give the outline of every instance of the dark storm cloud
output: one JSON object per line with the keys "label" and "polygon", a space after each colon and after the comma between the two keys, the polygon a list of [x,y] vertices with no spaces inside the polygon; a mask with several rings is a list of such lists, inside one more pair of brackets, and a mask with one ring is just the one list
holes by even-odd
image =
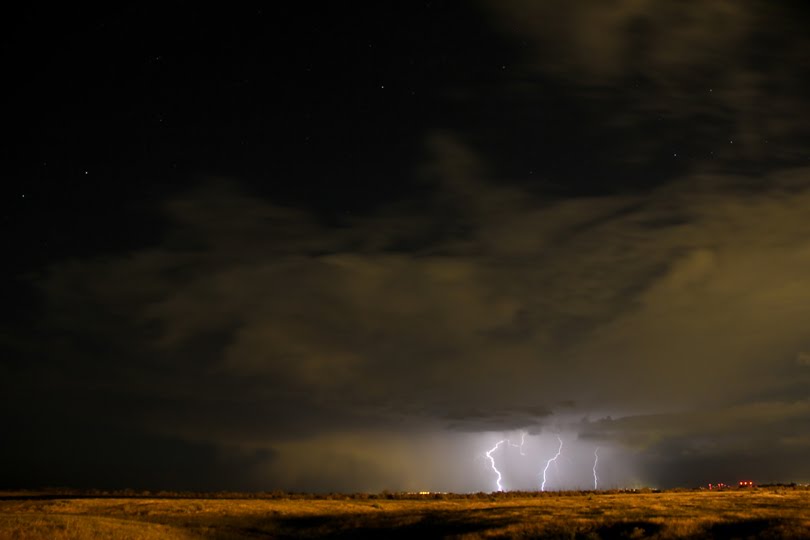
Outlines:
{"label": "dark storm cloud", "polygon": [[[485,10],[495,15],[498,26],[507,37],[526,46],[521,62],[513,68],[522,74],[511,90],[517,95],[543,94],[548,80],[569,82],[569,91],[594,104],[613,129],[623,131],[629,146],[621,150],[623,161],[649,160],[660,153],[710,161],[725,157],[748,163],[805,160],[808,129],[803,119],[810,113],[807,100],[810,39],[803,29],[807,17],[804,6],[789,3],[720,1],[697,4],[674,2],[621,0],[611,2],[589,1],[580,2],[507,0],[480,3]],[[632,141],[634,130],[641,130],[639,140]]]}
{"label": "dark storm cloud", "polygon": [[533,426],[541,426],[552,413],[551,409],[540,406],[517,407],[500,409],[487,406],[485,402],[479,409],[466,409],[448,413],[442,420],[447,421],[446,428],[453,430],[475,432],[487,431],[500,432],[523,430],[534,432]]}
{"label": "dark storm cloud", "polygon": [[787,481],[791,478],[806,478],[810,473],[805,455],[809,447],[810,419],[810,401],[805,396],[803,400],[752,402],[706,410],[657,415],[645,415],[615,420],[604,419],[585,425],[580,433],[585,438],[601,441],[621,439],[626,447],[637,448],[647,478],[653,478],[665,485],[698,485],[706,481],[738,476],[759,478],[775,481]]}
{"label": "dark storm cloud", "polygon": [[[584,437],[616,441],[642,456],[678,461],[684,447],[708,460],[718,448],[735,455],[741,437],[753,450],[793,456],[807,447],[808,321],[810,308],[810,170],[782,170],[757,181],[735,176],[690,177],[644,194],[553,200],[491,181],[486,164],[456,138],[446,133],[430,136],[422,176],[432,195],[419,203],[406,201],[328,228],[306,211],[281,207],[240,189],[235,182],[215,180],[163,205],[171,225],[160,244],[119,256],[73,261],[53,266],[39,282],[48,305],[43,327],[55,337],[62,360],[52,376],[56,396],[73,387],[87,389],[88,415],[109,422],[114,411],[137,432],[218,449],[226,455],[266,455],[261,465],[249,460],[250,470],[271,485],[301,489],[376,489],[422,485],[450,474],[448,449],[429,438],[438,434],[513,430],[574,429]],[[571,417],[600,418],[610,413],[617,420],[570,422]],[[789,478],[790,463],[772,479]],[[650,469],[647,480],[663,479]],[[762,436],[748,436],[753,425]]]}

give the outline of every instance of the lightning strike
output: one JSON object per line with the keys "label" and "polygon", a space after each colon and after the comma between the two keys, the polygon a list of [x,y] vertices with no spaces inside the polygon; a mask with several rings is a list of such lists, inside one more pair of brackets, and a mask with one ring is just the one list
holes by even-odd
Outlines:
{"label": "lightning strike", "polygon": [[561,454],[563,443],[562,439],[558,436],[557,436],[559,443],[559,447],[557,452],[555,456],[547,461],[542,473],[543,477],[541,487],[541,491],[545,491],[546,478],[546,474],[549,467],[551,463],[557,460]]}
{"label": "lightning strike", "polygon": [[500,446],[508,441],[508,439],[501,439],[495,446],[485,453],[486,457],[489,459],[492,470],[496,473],[497,477],[496,481],[497,491],[504,491],[501,482],[502,478],[502,474],[496,467],[494,458],[492,457],[492,453],[496,451]]}
{"label": "lightning strike", "polygon": [[598,480],[597,471],[598,457],[598,453],[599,447],[597,447],[594,452],[594,458],[593,470],[594,486],[594,490],[598,490]]}
{"label": "lightning strike", "polygon": [[524,456],[528,455],[524,452],[524,448],[525,440],[527,433],[522,431],[521,436],[521,440],[520,444],[516,444],[509,441],[510,446],[512,446],[519,449],[520,456]]}

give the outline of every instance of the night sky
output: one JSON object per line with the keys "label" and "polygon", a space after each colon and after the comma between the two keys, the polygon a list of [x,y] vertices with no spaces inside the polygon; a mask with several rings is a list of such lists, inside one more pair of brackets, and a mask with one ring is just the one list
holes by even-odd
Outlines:
{"label": "night sky", "polygon": [[592,488],[597,447],[599,487],[694,486],[714,481],[810,482],[810,32],[810,11],[805,2],[483,0],[475,2],[283,3],[161,6],[49,9],[35,4],[6,13],[2,38],[4,113],[0,338],[0,488],[59,486],[112,489],[363,491],[395,490],[490,491],[498,489],[487,451],[503,475],[503,489],[539,489],[548,459],[547,489]]}

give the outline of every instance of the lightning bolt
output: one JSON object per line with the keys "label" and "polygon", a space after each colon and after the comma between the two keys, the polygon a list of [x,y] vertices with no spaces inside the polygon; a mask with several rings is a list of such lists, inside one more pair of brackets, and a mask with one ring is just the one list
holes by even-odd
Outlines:
{"label": "lightning bolt", "polygon": [[508,439],[501,439],[495,446],[485,453],[486,456],[490,462],[490,466],[497,476],[496,483],[497,487],[497,491],[504,491],[501,483],[502,477],[501,472],[497,469],[494,458],[492,457],[492,453],[496,451],[501,445],[508,442]]}
{"label": "lightning bolt", "polygon": [[526,432],[522,432],[521,435],[521,441],[519,445],[511,442],[510,440],[509,442],[510,446],[512,446],[519,449],[520,454],[521,456],[525,456],[527,455],[524,451],[525,438],[527,434]]}
{"label": "lightning bolt", "polygon": [[594,461],[593,470],[594,486],[594,490],[597,490],[598,488],[597,465],[598,463],[598,453],[599,447],[597,447],[594,452]]}
{"label": "lightning bolt", "polygon": [[559,443],[559,447],[557,452],[555,456],[547,461],[542,473],[543,479],[541,486],[541,491],[545,491],[546,478],[546,474],[549,467],[552,462],[556,462],[557,459],[561,454],[563,443],[562,439],[558,436],[557,436]]}
{"label": "lightning bolt", "polygon": [[527,432],[521,432],[521,440],[520,444],[512,443],[510,439],[503,439],[499,441],[489,450],[484,454],[489,461],[491,467],[497,476],[496,481],[497,491],[504,491],[502,484],[502,474],[496,466],[495,460],[492,454],[496,451],[505,443],[513,447],[518,448],[521,456],[525,456],[527,455],[524,451],[525,437],[526,439]]}

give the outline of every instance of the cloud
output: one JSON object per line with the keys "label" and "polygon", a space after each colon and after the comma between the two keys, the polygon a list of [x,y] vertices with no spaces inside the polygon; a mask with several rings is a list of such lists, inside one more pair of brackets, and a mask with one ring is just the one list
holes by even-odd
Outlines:
{"label": "cloud", "polygon": [[618,78],[637,68],[641,74],[668,79],[682,78],[690,70],[703,66],[707,68],[730,58],[736,60],[756,22],[754,9],[749,5],[742,6],[733,2],[715,2],[710,5],[691,8],[672,2],[626,0],[607,3],[594,1],[571,4],[562,1],[539,4],[522,0],[512,0],[504,2],[492,2],[486,6],[500,16],[504,30],[532,39],[552,49],[543,55],[552,69],[569,72],[572,76],[587,77],[594,81]]}
{"label": "cloud", "polygon": [[[626,444],[643,449],[665,447],[675,441],[690,441],[698,451],[720,455],[728,454],[737,448],[765,443],[774,448],[779,447],[778,435],[810,421],[810,401],[803,399],[792,401],[760,401],[701,410],[645,415],[634,415],[617,419],[607,418],[584,422],[579,431],[583,437],[609,440],[624,439]],[[797,442],[788,435],[785,440]]]}
{"label": "cloud", "polygon": [[[686,5],[673,1],[630,0],[581,2],[508,0],[479,3],[506,37],[524,46],[521,60],[510,68],[522,73],[522,82],[512,90],[518,95],[542,93],[549,80],[568,85],[565,90],[605,104],[601,109],[608,117],[607,123],[627,135],[637,128],[643,128],[636,148],[625,157],[627,161],[646,159],[659,152],[671,155],[674,148],[694,159],[730,158],[739,161],[780,160],[795,162],[805,158],[801,141],[809,134],[801,119],[807,114],[806,85],[798,75],[807,69],[810,40],[797,22],[805,18],[794,6],[760,2],[743,3],[726,1]],[[694,146],[684,139],[684,133],[700,143]],[[665,142],[671,147],[657,150],[654,144]]]}
{"label": "cloud", "polygon": [[[216,180],[163,206],[171,225],[159,244],[122,255],[70,261],[52,267],[39,283],[47,305],[43,327],[58,337],[61,372],[55,397],[74,387],[96,388],[86,399],[132,400],[138,407],[119,406],[129,423],[150,435],[272,456],[261,469],[285,485],[338,485],[361,489],[375,474],[393,487],[404,486],[417,465],[401,455],[393,466],[354,449],[367,443],[390,449],[399,438],[525,429],[538,434],[575,417],[612,415],[618,420],[575,427],[583,437],[608,437],[638,451],[665,450],[710,436],[729,452],[754,424],[769,436],[749,439],[762,450],[770,439],[789,440],[807,427],[806,390],[810,376],[796,352],[808,348],[805,320],[810,320],[810,169],[777,172],[753,186],[746,178],[731,176],[688,178],[643,194],[569,199],[546,198],[488,180],[485,165],[460,141],[446,133],[432,136],[426,146],[430,159],[422,172],[433,193],[423,204],[400,203],[328,228],[311,214],[245,194],[234,181]],[[327,459],[335,451],[334,468],[317,475],[310,465]],[[359,468],[369,474],[350,481],[339,476]]]}
{"label": "cloud", "polygon": [[634,449],[648,482],[655,482],[659,485],[700,485],[703,481],[741,478],[758,478],[762,482],[786,482],[804,479],[810,473],[805,460],[800,456],[808,450],[807,431],[810,427],[810,402],[806,399],[792,401],[765,401],[678,413],[634,416],[617,419],[603,419],[583,424],[580,434],[587,439],[601,441],[623,441],[623,447]]}

